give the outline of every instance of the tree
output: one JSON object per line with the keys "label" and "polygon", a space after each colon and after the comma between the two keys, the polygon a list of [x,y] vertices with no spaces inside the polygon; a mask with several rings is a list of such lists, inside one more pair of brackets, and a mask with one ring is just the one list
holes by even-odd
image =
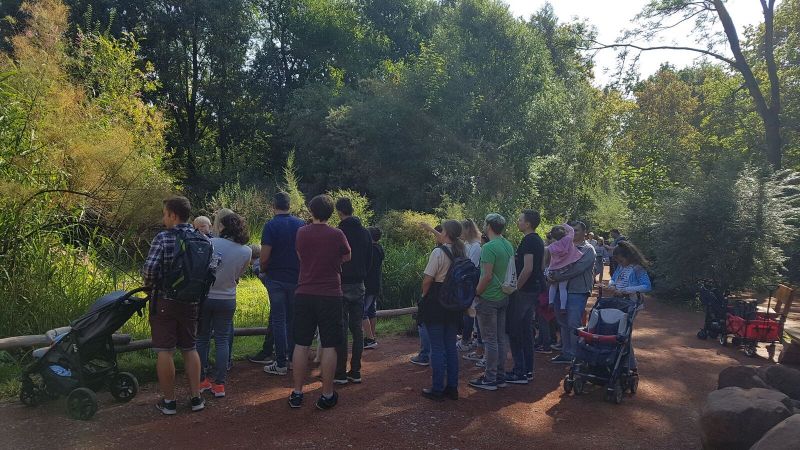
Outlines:
{"label": "tree", "polygon": [[[764,150],[765,158],[774,169],[781,169],[782,163],[783,147],[781,117],[781,86],[775,56],[775,31],[774,26],[775,0],[760,0],[764,17],[764,29],[763,50],[760,54],[768,76],[767,82],[761,82],[754,73],[755,58],[748,58],[743,51],[738,32],[723,0],[651,0],[636,18],[643,23],[642,27],[625,34],[621,41],[637,37],[651,39],[661,32],[692,20],[695,24],[695,31],[698,35],[698,42],[712,42],[706,48],[687,46],[663,45],[647,47],[624,42],[604,45],[599,43],[594,49],[621,47],[640,51],[663,50],[685,50],[695,52],[722,61],[741,74],[745,85],[760,117],[764,131]],[[715,34],[710,25],[721,23],[725,38],[732,53],[733,59],[714,50]]]}

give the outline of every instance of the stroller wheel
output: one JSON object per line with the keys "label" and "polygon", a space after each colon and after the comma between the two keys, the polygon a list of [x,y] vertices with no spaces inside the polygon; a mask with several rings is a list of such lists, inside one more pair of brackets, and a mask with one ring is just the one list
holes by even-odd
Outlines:
{"label": "stroller wheel", "polygon": [[67,397],[67,413],[71,418],[81,420],[88,420],[96,413],[98,406],[95,391],[82,387],[73,390]]}
{"label": "stroller wheel", "polygon": [[698,331],[697,336],[699,339],[703,340],[707,339],[708,335],[707,331],[704,329],[700,329],[702,330]]}
{"label": "stroller wheel", "polygon": [[110,392],[115,399],[120,402],[127,402],[134,398],[138,392],[139,387],[138,385],[138,381],[133,374],[126,372],[120,372],[112,378],[109,384],[109,388]]}
{"label": "stroller wheel", "polygon": [[613,402],[616,404],[621,404],[624,394],[624,390],[620,381],[618,380],[615,384],[613,391]]}
{"label": "stroller wheel", "polygon": [[725,333],[721,333],[718,338],[718,340],[721,346],[726,346],[727,344],[727,336]]}
{"label": "stroller wheel", "polygon": [[569,378],[569,376],[566,376],[563,382],[563,386],[564,392],[569,395],[572,391],[574,386],[574,381]]}
{"label": "stroller wheel", "polygon": [[745,355],[749,357],[753,357],[756,356],[757,352],[757,348],[755,344],[746,344],[744,347],[744,351]]}
{"label": "stroller wheel", "polygon": [[40,397],[38,391],[32,383],[28,382],[24,382],[20,391],[20,396],[19,396],[21,403],[27,406],[37,406],[40,402]]}
{"label": "stroller wheel", "polygon": [[628,387],[632,395],[636,393],[638,389],[638,385],[639,381],[638,376],[633,376],[629,378],[629,385]]}
{"label": "stroller wheel", "polygon": [[583,379],[579,377],[574,380],[574,391],[576,395],[582,395],[584,392],[585,387],[585,383]]}

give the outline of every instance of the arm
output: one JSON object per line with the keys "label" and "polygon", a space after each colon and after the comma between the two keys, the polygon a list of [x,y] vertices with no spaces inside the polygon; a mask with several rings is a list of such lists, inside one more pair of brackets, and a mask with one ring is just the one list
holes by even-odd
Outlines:
{"label": "arm", "polygon": [[638,268],[633,272],[636,274],[636,278],[637,284],[619,290],[619,292],[626,294],[637,293],[644,293],[652,291],[652,284],[647,271],[642,268]]}
{"label": "arm", "polygon": [[532,253],[527,253],[523,255],[523,267],[518,277],[518,281],[517,282],[518,286],[524,286],[529,279],[533,272],[533,264],[534,258]]}
{"label": "arm", "polygon": [[267,272],[267,268],[269,259],[271,255],[272,245],[262,244],[260,252],[259,262],[260,272],[263,274]]}
{"label": "arm", "polygon": [[555,281],[565,281],[577,277],[594,266],[595,256],[595,252],[591,246],[587,246],[582,256],[572,267],[572,268],[562,273],[555,273],[551,274],[551,278]]}
{"label": "arm", "polygon": [[441,233],[437,231],[430,224],[423,222],[418,223],[421,227],[427,231],[431,232],[436,238],[438,243],[440,236],[441,238]]}
{"label": "arm", "polygon": [[434,281],[434,279],[432,276],[425,274],[422,281],[422,297],[425,297]]}
{"label": "arm", "polygon": [[493,271],[494,263],[482,262],[482,275],[477,286],[476,291],[476,295],[482,295],[488,287],[492,279],[493,275]]}

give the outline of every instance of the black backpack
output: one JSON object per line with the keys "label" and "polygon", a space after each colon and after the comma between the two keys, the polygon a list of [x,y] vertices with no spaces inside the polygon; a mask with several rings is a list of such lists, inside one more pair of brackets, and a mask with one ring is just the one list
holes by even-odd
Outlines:
{"label": "black backpack", "polygon": [[439,302],[444,309],[449,311],[460,312],[466,311],[471,305],[476,295],[476,290],[480,276],[480,271],[467,257],[454,257],[450,249],[445,246],[438,247],[447,255],[451,262],[451,264],[439,293]]}
{"label": "black backpack", "polygon": [[206,299],[209,290],[215,279],[214,275],[215,271],[211,266],[213,254],[213,246],[210,240],[196,231],[191,231],[178,229],[169,231],[176,236],[176,254],[173,260],[171,267],[166,270],[162,282],[163,290],[166,298],[182,302],[197,303]]}

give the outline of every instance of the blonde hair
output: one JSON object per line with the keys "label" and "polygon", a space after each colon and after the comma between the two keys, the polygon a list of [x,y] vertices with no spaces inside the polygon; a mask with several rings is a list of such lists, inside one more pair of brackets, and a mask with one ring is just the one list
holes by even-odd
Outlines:
{"label": "blonde hair", "polygon": [[461,223],[464,237],[464,241],[468,243],[480,242],[481,238],[481,234],[480,230],[475,222],[471,219],[466,219]]}
{"label": "blonde hair", "polygon": [[210,227],[212,224],[211,220],[206,216],[202,215],[197,217],[193,220],[193,226],[198,227],[195,225],[199,223],[202,224],[206,224]]}

